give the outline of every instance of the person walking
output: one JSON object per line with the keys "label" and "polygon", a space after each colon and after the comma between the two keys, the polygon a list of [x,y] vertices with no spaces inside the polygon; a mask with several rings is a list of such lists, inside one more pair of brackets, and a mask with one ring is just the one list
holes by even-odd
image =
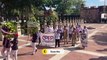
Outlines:
{"label": "person walking", "polygon": [[57,30],[59,31],[60,35],[60,40],[64,39],[63,38],[63,29],[61,25],[58,25],[58,29]]}
{"label": "person walking", "polygon": [[84,26],[83,30],[85,31],[86,35],[87,39],[88,37],[88,30],[86,26]]}
{"label": "person walking", "polygon": [[63,30],[64,36],[63,35],[64,42],[64,46],[67,42],[68,45],[67,36],[67,30],[65,25],[64,27],[64,32]]}
{"label": "person walking", "polygon": [[83,29],[82,30],[81,25],[79,25],[76,27],[77,35],[77,39],[75,40],[80,41],[80,33]]}
{"label": "person walking", "polygon": [[38,45],[42,44],[41,43],[41,39],[40,36],[42,32],[39,30],[37,34]]}
{"label": "person walking", "polygon": [[7,36],[14,34],[12,33],[10,33],[10,29],[6,26],[5,25],[1,27],[3,28],[1,30],[4,36],[3,41],[3,47],[1,53],[3,57],[3,60],[9,60],[10,54],[10,50],[11,44],[10,43],[11,39]]}
{"label": "person walking", "polygon": [[87,41],[88,43],[87,38],[87,33],[86,35],[85,31],[84,29],[81,33],[81,43],[84,50],[86,46],[87,48]]}
{"label": "person walking", "polygon": [[72,46],[75,46],[76,42],[77,34],[76,28],[73,28],[72,37]]}
{"label": "person walking", "polygon": [[12,42],[11,40],[12,47],[10,48],[12,48],[11,52],[11,56],[12,60],[19,60],[17,59],[18,51],[18,34],[14,34],[14,38]]}
{"label": "person walking", "polygon": [[60,47],[60,31],[56,30],[58,31],[55,33],[55,47],[58,47],[56,46]]}
{"label": "person walking", "polygon": [[37,36],[38,37],[36,32],[32,34],[32,40],[31,38],[32,42],[32,46],[33,48],[32,55],[34,55],[37,50],[36,44],[37,40]]}
{"label": "person walking", "polygon": [[71,42],[72,37],[73,27],[73,25],[69,27],[69,39]]}

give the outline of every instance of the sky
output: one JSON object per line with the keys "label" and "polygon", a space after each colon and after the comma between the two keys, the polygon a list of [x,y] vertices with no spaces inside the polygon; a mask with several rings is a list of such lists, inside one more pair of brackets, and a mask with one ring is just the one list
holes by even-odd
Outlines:
{"label": "sky", "polygon": [[[104,5],[104,0],[84,0],[86,1],[85,5],[88,7],[93,6],[100,6]],[[105,5],[107,5],[107,0],[105,0]]]}

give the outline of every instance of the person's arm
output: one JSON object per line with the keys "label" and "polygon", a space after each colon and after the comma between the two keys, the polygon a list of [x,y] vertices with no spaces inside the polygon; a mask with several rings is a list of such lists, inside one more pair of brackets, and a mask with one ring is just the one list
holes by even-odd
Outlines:
{"label": "person's arm", "polygon": [[1,30],[2,32],[6,34],[8,34],[8,32],[7,32],[2,29]]}
{"label": "person's arm", "polygon": [[4,31],[2,28],[1,30],[2,32],[6,34],[13,34],[15,33],[11,33]]}

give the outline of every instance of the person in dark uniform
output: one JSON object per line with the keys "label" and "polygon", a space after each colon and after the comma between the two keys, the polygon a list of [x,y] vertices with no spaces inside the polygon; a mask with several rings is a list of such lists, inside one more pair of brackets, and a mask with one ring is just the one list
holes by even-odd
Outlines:
{"label": "person in dark uniform", "polygon": [[[10,40],[12,39],[8,38],[8,35],[10,35],[14,33],[10,33],[10,29],[6,26],[4,25],[1,30],[1,32],[2,32],[4,36],[3,41],[3,48],[1,52],[2,55],[4,59],[2,60],[6,60],[7,59],[8,60],[10,55],[9,56],[10,52],[10,46],[11,48]],[[6,52],[6,53],[5,54],[5,52]],[[6,58],[6,56],[7,56],[7,57]]]}
{"label": "person in dark uniform", "polygon": [[37,36],[38,37],[36,32],[32,34],[32,44],[33,50],[32,55],[34,55],[37,50],[36,44],[37,40]]}
{"label": "person in dark uniform", "polygon": [[11,41],[12,46],[10,47],[12,48],[11,53],[11,58],[14,60],[19,60],[17,58],[18,46],[18,34],[14,34],[14,38],[13,41]]}

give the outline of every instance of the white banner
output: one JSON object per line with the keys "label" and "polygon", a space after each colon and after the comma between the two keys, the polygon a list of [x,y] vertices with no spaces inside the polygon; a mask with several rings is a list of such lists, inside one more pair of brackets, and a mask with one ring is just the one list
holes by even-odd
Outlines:
{"label": "white banner", "polygon": [[102,19],[107,19],[107,14],[106,13],[102,13],[101,16]]}
{"label": "white banner", "polygon": [[55,38],[54,33],[46,34],[41,33],[40,37],[41,41],[41,45],[44,46],[55,47]]}

